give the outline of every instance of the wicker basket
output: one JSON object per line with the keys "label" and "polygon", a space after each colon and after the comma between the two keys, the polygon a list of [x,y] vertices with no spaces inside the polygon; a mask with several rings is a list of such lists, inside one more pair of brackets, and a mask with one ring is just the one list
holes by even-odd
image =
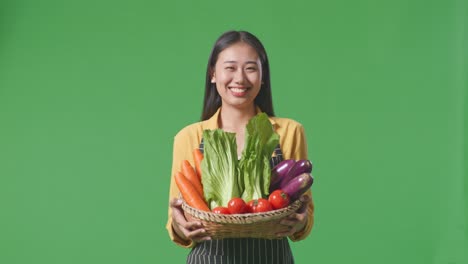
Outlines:
{"label": "wicker basket", "polygon": [[200,221],[204,226],[207,233],[212,239],[229,238],[248,238],[246,237],[257,238],[275,239],[279,238],[274,233],[289,231],[289,227],[279,224],[282,219],[296,211],[302,204],[301,200],[297,200],[285,208],[261,213],[233,214],[218,214],[199,210],[192,207],[183,202],[182,207],[184,210],[186,218],[190,221]]}

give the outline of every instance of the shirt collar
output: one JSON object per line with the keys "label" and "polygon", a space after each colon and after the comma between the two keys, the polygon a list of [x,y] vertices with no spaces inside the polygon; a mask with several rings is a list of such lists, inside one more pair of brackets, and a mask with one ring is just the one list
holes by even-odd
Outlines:
{"label": "shirt collar", "polygon": [[[206,121],[206,128],[204,129],[210,129],[210,130],[219,128],[218,123],[221,107],[219,107],[213,116],[207,120]],[[272,125],[275,126],[276,124],[275,120],[271,117],[269,117],[269,120]],[[256,114],[263,112],[257,105],[256,107]]]}

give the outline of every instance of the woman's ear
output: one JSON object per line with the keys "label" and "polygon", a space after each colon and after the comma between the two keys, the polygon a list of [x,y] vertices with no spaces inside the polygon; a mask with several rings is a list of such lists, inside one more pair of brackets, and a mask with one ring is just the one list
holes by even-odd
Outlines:
{"label": "woman's ear", "polygon": [[216,82],[215,77],[215,73],[212,74],[211,83],[215,83]]}

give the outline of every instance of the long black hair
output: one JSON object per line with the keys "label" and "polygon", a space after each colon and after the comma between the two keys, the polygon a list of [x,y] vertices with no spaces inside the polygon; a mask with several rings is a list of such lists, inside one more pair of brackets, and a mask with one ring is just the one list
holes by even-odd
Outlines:
{"label": "long black hair", "polygon": [[205,91],[202,115],[201,116],[201,120],[207,120],[214,114],[221,105],[221,98],[216,89],[216,84],[211,82],[216,62],[220,52],[232,45],[239,42],[243,42],[249,45],[255,49],[260,59],[262,71],[262,83],[258,96],[254,99],[254,103],[264,112],[269,116],[274,116],[270,80],[270,72],[268,58],[264,46],[256,36],[246,31],[227,31],[220,36],[215,43],[210,54],[208,62],[206,74]]}

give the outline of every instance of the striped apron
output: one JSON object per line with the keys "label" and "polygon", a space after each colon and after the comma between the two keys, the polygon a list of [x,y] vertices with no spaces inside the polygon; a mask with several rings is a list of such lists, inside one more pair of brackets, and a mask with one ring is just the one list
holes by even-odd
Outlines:
{"label": "striped apron", "polygon": [[[192,249],[187,258],[187,264],[274,264],[294,264],[293,256],[290,248],[288,239],[285,237],[281,239],[242,238],[230,238],[205,241],[198,244]],[[269,161],[272,168],[283,160],[281,149],[278,144],[275,150],[275,156]],[[202,138],[199,149],[203,152],[204,143]]]}

